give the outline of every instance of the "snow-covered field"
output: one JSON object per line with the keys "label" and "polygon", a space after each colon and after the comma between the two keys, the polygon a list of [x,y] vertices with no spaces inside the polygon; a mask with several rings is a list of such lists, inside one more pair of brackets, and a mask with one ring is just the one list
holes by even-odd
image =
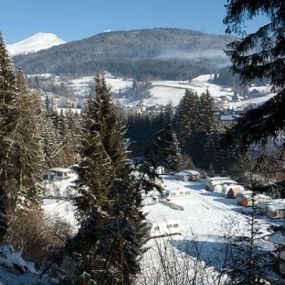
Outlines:
{"label": "snow-covered field", "polygon": [[[212,270],[217,269],[221,266],[224,256],[224,235],[229,234],[233,236],[248,235],[248,228],[247,215],[252,209],[241,207],[235,199],[228,199],[215,192],[209,192],[205,190],[205,183],[202,179],[200,182],[184,182],[176,180],[174,176],[161,176],[165,190],[173,191],[178,190],[186,190],[191,193],[185,196],[171,198],[171,202],[183,208],[183,210],[175,210],[166,205],[159,203],[152,205],[144,206],[143,209],[147,216],[148,221],[154,226],[159,226],[166,223],[175,223],[179,224],[177,231],[181,235],[176,235],[169,237],[159,237],[149,240],[146,246],[150,249],[145,254],[142,260],[143,273],[150,273],[152,269],[158,268],[159,252],[159,245],[163,246],[164,250],[180,254],[187,256],[193,260],[197,259],[197,253],[201,262],[210,265],[211,270],[210,274],[214,274]],[[69,179],[55,182],[53,186],[49,186],[48,194],[54,197],[53,199],[44,199],[44,207],[45,214],[51,217],[59,217],[69,223],[73,228],[75,233],[78,227],[74,213],[75,207],[71,201],[55,198],[60,197],[64,198],[76,194],[68,187],[76,179],[76,175],[72,175]],[[285,225],[285,220],[272,220],[262,215],[257,217],[261,230],[260,237],[264,237],[270,234],[270,225]],[[264,243],[268,246],[268,242]]]}
{"label": "snow-covered field", "polygon": [[[171,198],[171,202],[177,205],[182,206],[184,210],[175,210],[160,203],[144,207],[144,210],[150,222],[155,226],[160,226],[164,223],[178,223],[179,227],[177,231],[181,234],[168,237],[159,237],[150,240],[147,245],[149,249],[145,254],[142,260],[143,278],[147,279],[149,283],[141,283],[144,284],[168,284],[163,282],[151,283],[153,278],[165,279],[172,277],[166,274],[173,274],[184,280],[174,284],[189,284],[185,279],[187,274],[191,275],[195,273],[187,272],[191,268],[196,268],[195,261],[204,268],[200,273],[206,275],[200,278],[211,278],[205,283],[198,282],[194,284],[218,284],[214,280],[217,276],[215,270],[219,270],[227,264],[225,236],[229,235],[233,238],[244,235],[249,235],[249,224],[247,220],[247,214],[252,210],[238,205],[237,200],[225,198],[218,193],[206,191],[204,182],[187,182],[177,181],[174,176],[163,176],[164,187],[168,190],[186,190],[190,191],[190,195],[179,197]],[[274,245],[265,240],[270,232],[270,225],[275,224],[285,224],[285,220],[273,221],[261,215],[257,217],[260,226],[260,238],[259,242],[264,250],[274,251]],[[165,270],[164,266],[167,266],[167,270]]]}
{"label": "snow-covered field", "polygon": [[[227,99],[228,102],[223,103],[224,108],[233,109],[243,109],[252,104],[258,105],[263,103],[274,96],[268,85],[262,86],[255,86],[249,87],[249,92],[255,90],[261,93],[261,97],[239,101],[240,102],[232,102],[232,99],[234,92],[232,88],[227,88],[216,84],[210,83],[214,75],[212,74],[207,74],[203,75],[200,75],[190,81],[172,81],[164,80],[150,81],[150,86],[148,90],[150,95],[149,97],[140,102],[121,95],[118,101],[124,106],[132,108],[140,104],[147,106],[165,106],[170,103],[174,106],[177,106],[185,94],[185,90],[189,89],[195,92],[199,95],[207,90],[216,101],[220,101]],[[30,77],[37,76],[46,78],[51,77],[54,79],[54,83],[59,85],[63,83],[72,91],[72,93],[83,98],[87,96],[90,92],[90,87],[94,80],[94,76],[87,76],[70,79],[64,79],[59,76],[54,76],[51,74],[31,74]],[[123,93],[132,87],[133,83],[133,78],[128,78],[116,77],[105,71],[105,77],[108,85],[113,93],[118,94],[121,92]]]}
{"label": "snow-covered field", "polygon": [[176,106],[185,94],[185,90],[188,89],[195,91],[199,95],[204,92],[208,89],[213,98],[219,98],[222,96],[226,96],[230,98],[233,96],[233,90],[230,88],[225,88],[221,86],[211,83],[210,81],[214,75],[209,74],[201,75],[195,78],[189,82],[187,81],[152,81],[152,87],[150,90],[151,98],[144,100],[144,105],[165,105],[171,102],[173,106]]}
{"label": "snow-covered field", "polygon": [[[169,220],[178,220],[180,224],[180,228],[181,238],[184,238],[193,233],[203,240],[215,239],[220,242],[224,233],[223,229],[227,222],[235,221],[236,226],[241,230],[245,229],[246,217],[245,213],[249,211],[249,209],[243,207],[238,204],[237,200],[233,199],[228,199],[224,197],[219,193],[206,191],[204,182],[187,182],[177,181],[174,176],[163,176],[164,187],[168,190],[186,190],[190,191],[190,195],[179,197],[171,198],[171,202],[183,207],[184,211],[178,211],[170,208],[160,203],[144,207],[145,212],[148,213],[147,217],[154,225]],[[284,223],[285,221],[273,221],[263,216],[259,216],[259,220],[262,230],[265,234],[269,225],[273,223]]]}
{"label": "snow-covered field", "polygon": [[[85,77],[84,77],[68,80],[68,86],[73,90],[76,95],[82,96],[86,96],[89,94],[90,90],[90,86],[94,81],[94,76],[87,76]],[[132,79],[115,77],[108,73],[105,76],[107,83],[110,87],[112,92],[117,93],[131,87],[133,83]]]}

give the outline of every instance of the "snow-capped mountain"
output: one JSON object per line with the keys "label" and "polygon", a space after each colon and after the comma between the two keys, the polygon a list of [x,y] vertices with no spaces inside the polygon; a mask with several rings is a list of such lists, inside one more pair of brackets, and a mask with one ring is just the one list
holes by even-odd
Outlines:
{"label": "snow-capped mountain", "polygon": [[13,56],[20,54],[25,54],[34,52],[45,49],[65,43],[65,41],[60,38],[56,35],[52,33],[45,33],[41,32],[34,35],[16,43],[7,46],[9,53]]}

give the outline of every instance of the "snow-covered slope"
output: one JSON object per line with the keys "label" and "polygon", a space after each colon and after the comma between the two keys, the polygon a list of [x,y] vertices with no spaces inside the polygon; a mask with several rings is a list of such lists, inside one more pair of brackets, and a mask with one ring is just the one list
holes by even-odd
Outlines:
{"label": "snow-covered slope", "polygon": [[13,56],[20,54],[24,54],[34,52],[41,50],[50,48],[50,47],[58,45],[63,44],[66,42],[60,38],[56,35],[52,33],[43,33],[41,32],[34,35],[16,43],[7,46],[9,53]]}
{"label": "snow-covered slope", "polygon": [[3,285],[51,285],[58,284],[59,280],[52,278],[45,274],[41,275],[41,272],[39,272],[35,269],[35,265],[31,262],[28,262],[23,259],[20,252],[15,251],[7,245],[0,245],[0,284]]}

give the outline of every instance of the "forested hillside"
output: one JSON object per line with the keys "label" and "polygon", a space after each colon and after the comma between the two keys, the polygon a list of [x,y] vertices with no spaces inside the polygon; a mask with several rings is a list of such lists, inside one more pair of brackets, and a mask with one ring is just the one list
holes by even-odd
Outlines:
{"label": "forested hillside", "polygon": [[227,63],[227,59],[222,51],[233,38],[228,36],[217,35],[213,35],[195,31],[175,28],[157,28],[155,29],[147,29],[126,31],[108,32],[103,33],[81,40],[72,42],[35,53],[18,56],[14,58],[15,65],[23,68],[25,72],[29,74],[46,73],[53,73],[58,75],[77,76],[93,75],[99,71],[106,70],[115,75],[126,76],[130,76],[140,80],[152,78],[169,79],[190,79],[199,74],[213,72]]}

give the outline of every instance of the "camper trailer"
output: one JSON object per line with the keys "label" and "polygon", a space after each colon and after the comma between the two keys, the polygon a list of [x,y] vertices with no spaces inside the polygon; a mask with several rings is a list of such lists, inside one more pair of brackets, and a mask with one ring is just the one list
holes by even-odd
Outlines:
{"label": "camper trailer", "polygon": [[274,200],[271,200],[268,204],[265,210],[265,213],[269,218],[274,219],[284,219],[285,217],[285,199],[278,199]]}
{"label": "camper trailer", "polygon": [[243,193],[245,189],[244,188],[243,186],[236,184],[224,184],[222,188],[222,194],[226,197],[231,198],[235,198],[238,193]]}
{"label": "camper trailer", "polygon": [[255,194],[251,191],[244,191],[246,192],[238,193],[236,196],[236,198],[241,205],[245,207],[252,207],[254,202],[254,206],[261,205],[260,202],[269,200],[271,199],[267,196],[262,194],[258,194],[254,195]]}
{"label": "camper trailer", "polygon": [[238,185],[238,183],[230,178],[231,177],[215,177],[213,178],[207,178],[206,181],[206,190],[214,192],[223,193],[223,185]]}
{"label": "camper trailer", "polygon": [[180,222],[177,220],[168,220],[164,221],[152,224],[150,232],[151,237],[165,236],[170,235],[180,234]]}

